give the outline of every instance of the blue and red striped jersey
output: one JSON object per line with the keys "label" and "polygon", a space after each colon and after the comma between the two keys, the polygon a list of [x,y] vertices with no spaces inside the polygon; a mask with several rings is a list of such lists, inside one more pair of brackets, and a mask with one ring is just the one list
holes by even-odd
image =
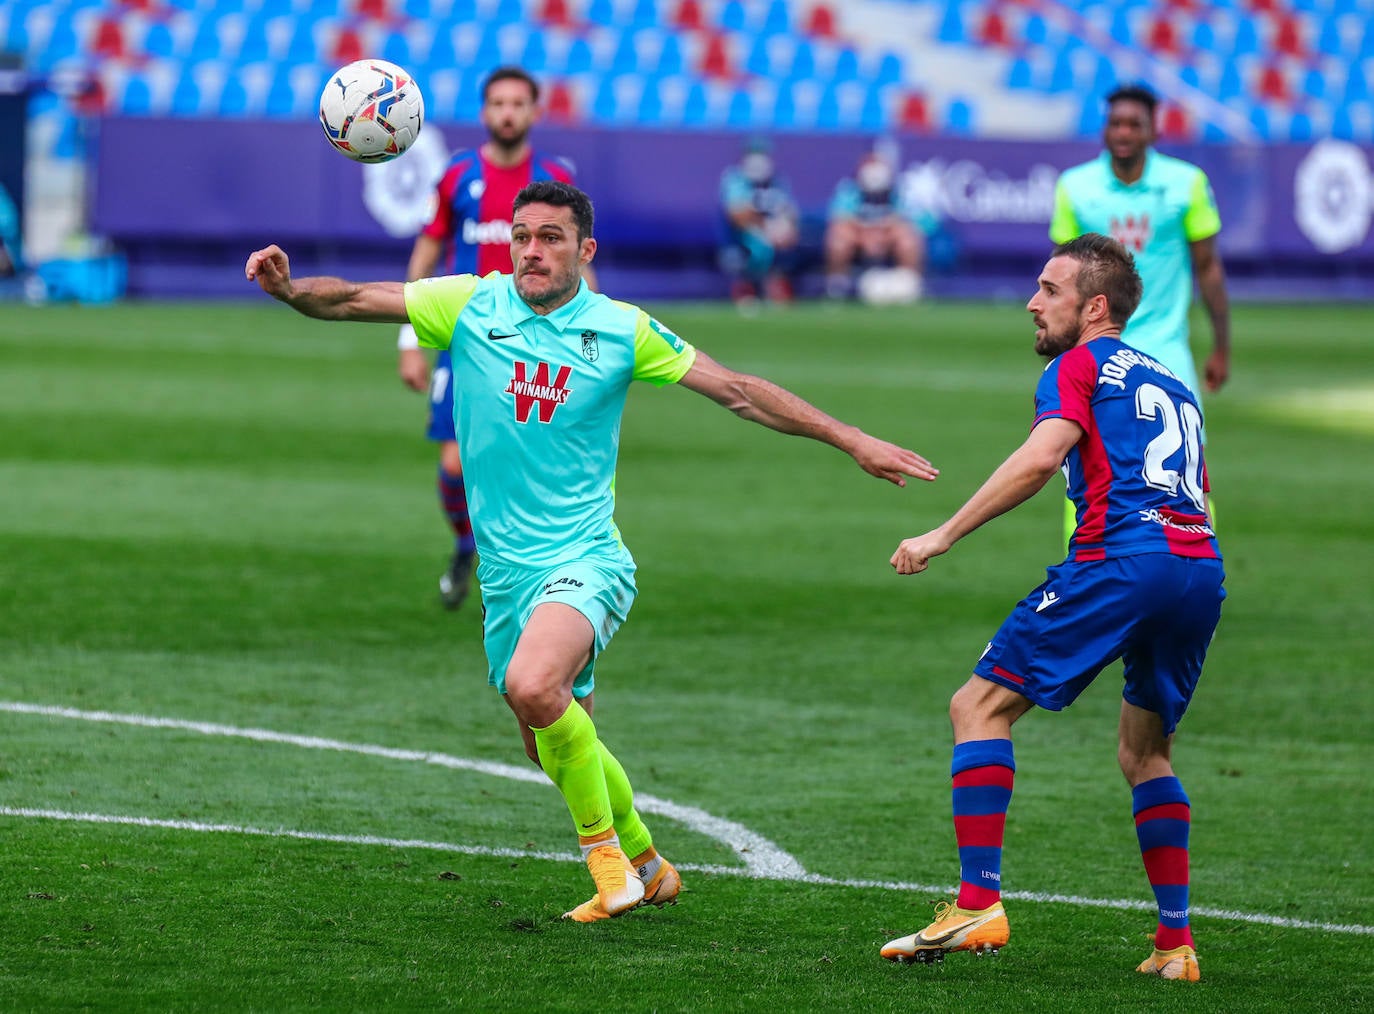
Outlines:
{"label": "blue and red striped jersey", "polygon": [[1183,382],[1158,361],[1113,337],[1100,337],[1060,354],[1046,368],[1036,389],[1036,425],[1048,418],[1064,418],[1082,426],[1083,435],[1067,456],[1063,466],[1070,498],[1076,506],[1077,525],[1069,547],[1069,559],[1084,561],[1158,552],[1188,557],[1221,558],[1207,511],[1208,482],[1202,444],[1203,418],[1196,397]]}
{"label": "blue and red striped jersey", "polygon": [[513,270],[510,254],[512,204],[518,192],[529,183],[545,179],[574,183],[572,168],[562,160],[533,153],[521,165],[500,168],[485,160],[478,149],[466,149],[455,153],[437,187],[437,204],[434,216],[421,232],[445,243],[440,274],[487,274],[494,270],[508,275]]}

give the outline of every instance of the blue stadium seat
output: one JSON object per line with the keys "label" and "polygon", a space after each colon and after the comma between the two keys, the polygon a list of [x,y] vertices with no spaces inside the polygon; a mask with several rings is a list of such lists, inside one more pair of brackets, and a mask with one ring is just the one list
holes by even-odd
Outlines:
{"label": "blue stadium seat", "polygon": [[629,21],[630,27],[635,29],[658,28],[663,27],[662,21],[656,0],[636,0],[635,6],[630,13]]}
{"label": "blue stadium seat", "polygon": [[787,0],[771,0],[765,14],[762,24],[759,29],[759,35],[766,36],[787,33],[792,29],[791,7]]}
{"label": "blue stadium seat", "polygon": [[1238,19],[1236,25],[1236,31],[1232,41],[1231,55],[1236,56],[1252,55],[1260,50],[1260,44],[1256,22],[1255,18],[1246,16]]}
{"label": "blue stadium seat", "polygon": [[152,103],[151,90],[148,80],[142,75],[137,72],[131,72],[125,83],[118,110],[125,115],[135,116],[146,115],[152,113]]}
{"label": "blue stadium seat", "polygon": [[239,75],[231,73],[227,79],[219,100],[218,115],[225,117],[242,117],[247,115],[249,111],[249,98],[244,84]]}
{"label": "blue stadium seat", "polygon": [[151,22],[144,37],[142,47],[145,52],[151,56],[163,58],[170,58],[175,54],[176,48],[175,40],[169,22],[159,20]]}
{"label": "blue stadium seat", "polygon": [[175,116],[196,116],[202,114],[201,101],[201,89],[190,64],[183,64],[180,76],[171,96],[170,112]]}
{"label": "blue stadium seat", "polygon": [[869,87],[865,95],[863,105],[860,112],[859,129],[867,133],[880,134],[888,128],[889,120],[885,88],[875,85]]}
{"label": "blue stadium seat", "polygon": [[776,101],[774,105],[772,126],[776,129],[784,130],[797,128],[802,125],[797,122],[797,110],[793,84],[789,82],[784,82],[779,85]]}
{"label": "blue stadium seat", "polygon": [[660,77],[676,76],[685,72],[685,64],[680,35],[674,31],[666,31],[664,35],[657,63],[657,71]]}
{"label": "blue stadium seat", "polygon": [[1363,64],[1358,62],[1351,65],[1344,89],[1342,100],[1343,104],[1347,106],[1355,102],[1369,101],[1371,97],[1368,79]]}
{"label": "blue stadium seat", "polygon": [[1097,136],[1101,133],[1105,125],[1105,112],[1100,94],[1094,94],[1085,98],[1081,111],[1078,126],[1078,134],[1082,136]]}
{"label": "blue stadium seat", "polygon": [[1026,16],[1022,31],[1022,40],[1031,46],[1038,47],[1046,45],[1049,41],[1050,29],[1043,15],[1036,12],[1032,12]]}
{"label": "blue stadium seat", "polygon": [[854,48],[846,46],[838,50],[832,74],[832,80],[837,83],[847,82],[857,80],[859,76],[859,64],[858,55]]}
{"label": "blue stadium seat", "polygon": [[1204,18],[1199,18],[1194,25],[1191,37],[1191,45],[1194,50],[1210,53],[1218,51],[1218,45],[1215,31],[1210,21]]}
{"label": "blue stadium seat", "polygon": [[746,28],[748,17],[746,8],[742,0],[725,0],[720,9],[717,23],[722,30],[729,32],[743,32]]}
{"label": "blue stadium seat", "polygon": [[937,39],[942,42],[952,44],[959,44],[967,41],[961,5],[961,0],[947,0],[944,7],[937,33]]}
{"label": "blue stadium seat", "polygon": [[1315,131],[1310,115],[1305,111],[1300,110],[1295,112],[1290,119],[1288,127],[1288,140],[1292,142],[1308,142],[1314,137]]}
{"label": "blue stadium seat", "polygon": [[975,125],[975,118],[974,111],[970,103],[965,99],[957,98],[950,102],[946,112],[945,130],[955,136],[970,136],[974,133]]}
{"label": "blue stadium seat", "polygon": [[752,126],[754,122],[754,113],[752,96],[747,90],[740,88],[735,90],[731,96],[727,112],[727,126],[738,129],[746,129]]}
{"label": "blue stadium seat", "polygon": [[1347,105],[1337,105],[1333,117],[1331,131],[1332,136],[1337,139],[1349,141],[1355,140],[1355,127],[1351,107]]}
{"label": "blue stadium seat", "polygon": [[1308,70],[1303,77],[1302,86],[1302,93],[1308,97],[1319,100],[1327,99],[1327,90],[1328,84],[1326,75],[1321,69],[1314,67]]}
{"label": "blue stadium seat", "polygon": [[637,123],[644,126],[662,126],[664,110],[657,77],[645,80],[636,115]]}
{"label": "blue stadium seat", "polygon": [[787,80],[807,80],[814,79],[817,73],[815,47],[809,39],[799,38],[793,56],[792,64],[787,74]]}
{"label": "blue stadium seat", "polygon": [[521,66],[532,74],[539,75],[546,73],[549,68],[549,57],[546,31],[531,23],[527,36],[524,49],[519,62]]}
{"label": "blue stadium seat", "polygon": [[1012,60],[1008,70],[1006,85],[1009,89],[1024,90],[1032,88],[1034,84],[1033,79],[1033,70],[1029,58],[1019,54]]}
{"label": "blue stadium seat", "polygon": [[320,61],[322,56],[315,32],[318,25],[324,20],[324,16],[302,15],[296,19],[283,59],[287,64],[312,63]]}
{"label": "blue stadium seat", "polygon": [[456,68],[459,61],[454,47],[453,28],[446,24],[441,23],[434,26],[430,49],[423,64],[431,71]]}
{"label": "blue stadium seat", "polygon": [[614,3],[610,0],[590,0],[584,12],[584,17],[587,22],[593,25],[613,25],[616,20],[616,12]]}
{"label": "blue stadium seat", "polygon": [[274,59],[274,55],[271,51],[268,26],[273,17],[264,11],[254,15],[248,20],[243,38],[236,58],[242,63],[257,63]]}
{"label": "blue stadium seat", "polygon": [[1074,50],[1068,49],[1059,49],[1055,55],[1046,89],[1049,93],[1058,94],[1068,91],[1081,90],[1081,84],[1078,80]]}
{"label": "blue stadium seat", "polygon": [[775,72],[772,62],[773,45],[769,37],[761,34],[754,37],[745,58],[743,68],[747,73],[770,79],[781,76]]}
{"label": "blue stadium seat", "polygon": [[81,45],[76,33],[74,19],[66,11],[55,13],[51,31],[41,53],[36,60],[34,70],[47,71],[60,62],[77,56],[81,50]]}
{"label": "blue stadium seat", "polygon": [[701,79],[694,81],[690,88],[684,105],[683,116],[683,127],[700,127],[706,125],[710,104],[707,86]]}
{"label": "blue stadium seat", "polygon": [[1238,68],[1233,60],[1226,60],[1218,83],[1217,98],[1224,101],[1234,98],[1242,94],[1244,90],[1244,83]]}
{"label": "blue stadium seat", "polygon": [[616,119],[617,109],[617,100],[614,77],[609,74],[603,74],[600,78],[593,101],[591,111],[593,119],[600,122],[611,122]]}
{"label": "blue stadium seat", "polygon": [[587,73],[592,70],[594,60],[590,43],[586,37],[580,35],[574,38],[568,49],[565,73],[570,76]]}
{"label": "blue stadium seat", "polygon": [[1266,141],[1272,140],[1270,120],[1269,113],[1265,107],[1257,103],[1249,111],[1248,117],[1252,126],[1261,140]]}
{"label": "blue stadium seat", "polygon": [[903,77],[903,66],[901,57],[897,53],[889,51],[882,54],[877,68],[872,77],[872,82],[877,85],[888,85],[900,82]]}
{"label": "blue stadium seat", "polygon": [[617,42],[611,58],[610,76],[639,72],[639,55],[636,43],[636,33],[630,29],[621,33]]}
{"label": "blue stadium seat", "polygon": [[409,68],[414,62],[412,58],[412,51],[409,39],[403,31],[393,30],[385,34],[380,54],[381,58],[405,68]]}
{"label": "blue stadium seat", "polygon": [[187,56],[187,61],[192,64],[220,58],[224,49],[221,37],[219,19],[214,15],[208,13],[201,16],[191,42]]}

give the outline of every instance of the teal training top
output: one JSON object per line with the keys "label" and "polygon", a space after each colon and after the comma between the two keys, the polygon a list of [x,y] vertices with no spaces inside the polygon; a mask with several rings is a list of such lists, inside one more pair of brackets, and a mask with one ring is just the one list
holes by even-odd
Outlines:
{"label": "teal training top", "polygon": [[537,315],[516,293],[512,276],[492,272],[484,277],[458,275],[418,280],[404,286],[407,311],[421,345],[450,350],[455,420],[477,549],[483,558],[508,565],[542,567],[590,556],[628,558],[613,518],[614,479],[622,414],[631,380],[645,380],[658,385],[679,381],[695,361],[697,350],[638,307],[591,292],[584,283],[571,301],[546,316]]}
{"label": "teal training top", "polygon": [[1188,315],[1193,295],[1191,243],[1218,234],[1221,225],[1215,199],[1205,173],[1198,166],[1151,150],[1146,153],[1143,175],[1133,184],[1122,183],[1112,171],[1110,154],[1104,151],[1094,160],[1066,170],[1057,181],[1050,239],[1058,245],[1088,232],[1102,233],[1121,241],[1133,255],[1144,286],[1142,302],[1122,333],[1122,340],[1162,362],[1197,394],[1199,387],[1189,344]]}

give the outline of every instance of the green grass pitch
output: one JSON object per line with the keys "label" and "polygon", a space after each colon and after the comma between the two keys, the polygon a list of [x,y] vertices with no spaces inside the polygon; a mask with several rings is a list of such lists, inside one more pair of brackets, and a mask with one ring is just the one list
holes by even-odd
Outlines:
{"label": "green grass pitch", "polygon": [[1368,352],[1374,309],[1249,305],[1236,309],[1233,382],[1208,400],[1209,460],[1231,593],[1195,703],[1181,726],[1174,760],[1193,801],[1193,904],[1204,982],[1166,983],[1134,974],[1154,923],[1114,744],[1120,670],[1108,670],[1072,710],[1021,722],[1004,866],[1014,938],[999,956],[905,969],[878,959],[883,941],[919,927],[958,874],[949,812],[947,703],[1004,613],[1059,558],[1059,487],[972,536],[918,578],[896,578],[886,561],[899,540],[942,521],[1025,435],[1039,363],[1019,304],[924,304],[904,312],[808,305],[744,320],[722,306],[651,306],[664,321],[726,364],[773,378],[838,416],[919,450],[943,469],[939,482],[896,489],[866,476],[834,450],[751,426],[684,390],[635,389],[628,405],[617,486],[619,523],[639,563],[640,601],[598,669],[598,726],[643,795],[659,847],[686,870],[681,904],[583,928],[557,919],[589,893],[561,800],[532,778],[507,709],[485,685],[477,603],[446,615],[435,598],[447,541],[433,493],[434,451],[421,437],[424,403],[396,381],[391,327],[312,323],[263,298],[238,304],[4,308],[0,362],[0,1010],[811,1010],[1278,1011],[1359,1009],[1374,1004],[1374,795],[1370,788],[1370,631],[1374,629],[1374,369]]}

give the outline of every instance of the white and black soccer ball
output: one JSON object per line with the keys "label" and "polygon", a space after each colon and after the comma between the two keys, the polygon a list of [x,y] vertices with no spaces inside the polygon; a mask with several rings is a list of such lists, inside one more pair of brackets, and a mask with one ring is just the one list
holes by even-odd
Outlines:
{"label": "white and black soccer ball", "polygon": [[326,137],[335,149],[354,161],[371,164],[389,161],[404,153],[418,137],[424,118],[423,96],[413,77],[401,67],[383,60],[365,59],[348,64],[330,76],[320,97],[319,118]]}

